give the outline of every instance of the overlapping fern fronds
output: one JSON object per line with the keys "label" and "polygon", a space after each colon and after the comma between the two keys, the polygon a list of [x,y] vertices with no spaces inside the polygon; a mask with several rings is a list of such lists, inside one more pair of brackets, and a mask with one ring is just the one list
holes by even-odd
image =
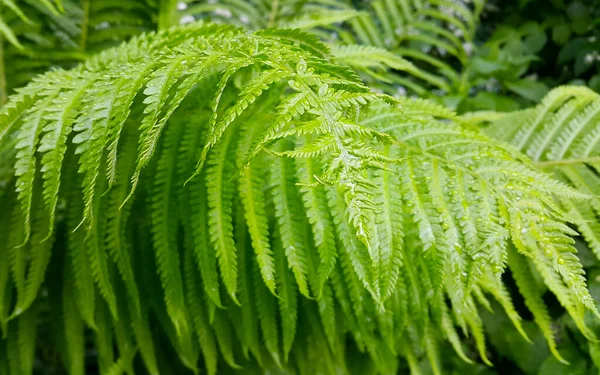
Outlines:
{"label": "overlapping fern fronds", "polygon": [[[573,222],[595,255],[600,259],[600,178],[598,174],[600,170],[600,95],[585,87],[566,86],[553,89],[536,107],[506,114],[496,113],[483,113],[466,116],[469,121],[484,124],[487,135],[508,142],[530,157],[539,169],[552,173],[557,179],[590,196],[584,200],[575,200],[558,196],[557,203]],[[548,313],[544,305],[539,303],[540,291],[526,291],[529,287],[525,279],[520,283],[516,272],[518,286],[523,293],[526,302],[537,320],[547,319]],[[548,320],[545,335],[551,332]],[[539,302],[532,302],[533,297]]]}
{"label": "overlapping fern fronds", "polygon": [[[59,12],[63,7],[61,1],[46,0],[42,1],[12,0],[1,0],[0,5],[0,104],[4,104],[8,92],[22,81],[28,81],[31,77],[24,78],[24,69],[29,69],[30,73],[35,74],[35,70],[41,65],[18,59],[17,56],[25,54],[27,50],[26,46],[32,42],[46,48],[54,39],[54,35],[43,35],[50,34],[47,29],[41,32],[40,18],[45,23],[56,25],[54,21],[59,17]],[[70,35],[66,28],[56,27],[56,32],[62,34],[63,39],[68,39]],[[37,73],[41,73],[45,70],[38,70]],[[10,82],[6,77],[11,77]],[[11,64],[6,64],[7,60]]]}
{"label": "overlapping fern fronds", "polygon": [[[36,331],[50,328],[39,318],[52,316],[53,341],[69,374],[83,374],[86,339],[93,339],[101,373],[132,373],[141,360],[152,375],[184,366],[195,373],[201,365],[212,375],[222,368],[282,368],[299,373],[349,373],[347,353],[356,345],[373,373],[390,373],[404,366],[419,375],[421,358],[426,358],[435,374],[443,373],[439,347],[448,343],[467,361],[473,360],[463,347],[458,330],[473,337],[482,359],[488,363],[482,326],[477,309],[491,297],[499,301],[519,330],[520,320],[500,277],[509,266],[529,303],[539,303],[529,279],[534,276],[530,262],[590,339],[582,317],[586,309],[597,313],[572,244],[574,234],[552,197],[574,199],[587,197],[535,169],[524,156],[470,129],[452,112],[426,101],[406,101],[401,110],[392,98],[371,92],[352,70],[332,63],[329,48],[299,31],[270,29],[251,34],[230,26],[196,24],[135,38],[121,47],[107,50],[72,70],[57,70],[39,77],[10,98],[0,115],[0,243],[0,321],[5,338],[0,341],[0,372],[10,374],[31,373],[36,353]],[[549,316],[538,313],[535,318],[552,344]],[[181,365],[172,363],[172,354],[179,356]]]}
{"label": "overlapping fern fronds", "polygon": [[[511,143],[529,156],[539,168],[551,172],[559,179],[590,196],[586,201],[560,199],[563,208],[573,220],[595,254],[600,258],[600,188],[600,179],[598,175],[600,168],[600,95],[585,87],[564,86],[552,90],[537,107],[505,115],[488,125],[486,129],[491,136]],[[485,120],[489,117],[485,115],[477,120]]]}
{"label": "overlapping fern fronds", "polygon": [[[54,67],[71,68],[88,56],[105,48],[116,45],[136,35],[157,29],[158,18],[168,16],[167,10],[161,11],[153,1],[126,0],[120,1],[64,0],[60,1],[48,0],[4,0],[0,5],[0,36],[4,37],[0,42],[0,105],[5,102],[7,93],[12,93],[15,88],[23,86],[36,76]],[[177,10],[172,3],[173,11]]]}
{"label": "overlapping fern fronds", "polygon": [[[425,1],[411,1],[407,0],[393,1],[378,0],[369,3],[369,8],[364,15],[351,20],[352,33],[340,31],[340,38],[346,43],[367,45],[384,49],[413,62],[415,66],[409,75],[388,73],[373,74],[377,81],[382,79],[392,84],[385,91],[393,90],[399,85],[409,91],[422,97],[430,95],[431,89],[449,96],[460,94],[464,95],[469,88],[467,82],[469,73],[464,70],[475,47],[474,40],[479,21],[479,17],[485,4],[486,0],[460,1],[443,0]],[[370,56],[368,48],[364,53],[364,57]]]}
{"label": "overlapping fern fronds", "polygon": [[[394,95],[400,86],[402,94],[409,92],[423,97],[430,96],[432,91],[451,96],[456,95],[465,96],[470,88],[468,67],[469,57],[475,48],[474,38],[486,0],[462,1],[440,0],[431,1],[403,0],[380,0],[361,2],[357,5],[347,0],[321,1],[309,1],[285,0],[276,2],[257,0],[248,2],[235,0],[208,1],[190,2],[182,11],[183,17],[209,18],[254,29],[260,29],[273,26],[299,28],[309,31],[338,46],[336,50],[340,62],[349,64],[373,78],[369,83]],[[402,64],[387,64],[392,56],[405,59]]]}
{"label": "overlapping fern fronds", "polygon": [[207,1],[201,0],[188,0],[180,6],[179,13],[182,17],[193,17],[193,19],[208,19],[215,22],[233,24],[255,30],[272,27],[287,28],[295,28],[314,31],[321,27],[326,27],[349,20],[361,14],[350,2],[343,0],[324,1],[318,0],[280,0],[276,1],[264,0],[252,0],[248,1],[232,0]]}

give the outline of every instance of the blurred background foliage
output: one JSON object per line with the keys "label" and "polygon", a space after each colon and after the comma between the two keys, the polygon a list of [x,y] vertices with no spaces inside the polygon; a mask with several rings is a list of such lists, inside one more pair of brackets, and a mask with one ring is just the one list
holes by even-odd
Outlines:
{"label": "blurred background foliage", "polygon": [[[390,64],[364,66],[359,54],[341,59],[357,68],[373,87],[397,96],[417,96],[430,98],[463,113],[482,110],[511,111],[535,105],[551,88],[564,84],[585,85],[600,93],[600,0],[473,0],[468,2],[469,13],[459,14],[443,0],[298,0],[294,1],[248,0],[186,0],[0,0],[0,105],[18,88],[48,69],[69,68],[91,55],[142,33],[200,19],[237,24],[252,29],[272,27],[293,27],[310,31],[319,37],[335,44],[354,44],[384,48],[412,63],[409,67]],[[514,375],[583,375],[600,373],[600,343],[589,343],[579,332],[560,304],[547,293],[546,301],[553,319],[559,350],[571,365],[560,364],[550,353],[542,335],[536,328],[518,293],[513,293],[515,302],[525,320],[524,326],[534,344],[525,342],[504,313],[492,303],[490,311],[483,312],[485,328],[489,338],[489,356],[495,367],[466,363],[459,359],[448,344],[442,357],[453,370],[452,374],[471,375],[509,374]],[[583,241],[578,241],[579,256],[587,271],[590,289],[596,301],[600,301],[600,262]],[[62,374],[57,354],[41,342],[37,374]],[[368,374],[370,369],[361,367],[361,354],[357,352],[353,357],[357,374]],[[589,316],[589,327],[600,334],[600,322]],[[423,374],[430,374],[429,364],[425,360],[422,365]],[[90,351],[89,355],[91,364],[98,353]],[[245,367],[242,373],[251,374],[253,369]],[[508,273],[505,280],[516,287]],[[90,366],[89,373],[98,371]]]}

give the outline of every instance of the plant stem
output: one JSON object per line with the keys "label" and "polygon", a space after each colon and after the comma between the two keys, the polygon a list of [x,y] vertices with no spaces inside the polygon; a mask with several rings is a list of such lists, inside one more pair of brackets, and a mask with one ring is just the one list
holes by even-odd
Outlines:
{"label": "plant stem", "polygon": [[81,30],[80,47],[81,51],[85,51],[86,49],[88,33],[89,17],[90,0],[83,0],[82,11],[83,9],[83,15],[82,19]]}
{"label": "plant stem", "polygon": [[269,18],[268,27],[274,27],[277,16],[279,4],[279,0],[272,0],[271,12],[270,13]]}
{"label": "plant stem", "polygon": [[571,159],[557,160],[552,160],[540,162],[535,162],[534,165],[541,168],[559,165],[568,165],[586,163],[595,163],[600,162],[600,157],[590,157],[586,158]]}
{"label": "plant stem", "polygon": [[6,76],[4,62],[4,41],[2,37],[0,35],[0,108],[5,103],[7,99],[6,80]]}
{"label": "plant stem", "polygon": [[177,2],[176,0],[161,0],[159,4],[158,30],[163,30],[168,28],[176,24],[176,12],[173,11],[176,10]]}
{"label": "plant stem", "polygon": [[[4,40],[0,34],[0,107],[3,106],[7,99],[6,82],[6,76],[4,62]],[[2,3],[0,0],[0,19],[2,16]]]}

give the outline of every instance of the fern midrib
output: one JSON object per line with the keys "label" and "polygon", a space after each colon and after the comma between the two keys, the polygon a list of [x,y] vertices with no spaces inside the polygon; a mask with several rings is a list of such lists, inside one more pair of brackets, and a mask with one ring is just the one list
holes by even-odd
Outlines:
{"label": "fern midrib", "polygon": [[269,15],[268,27],[274,27],[276,23],[277,18],[279,9],[279,0],[272,0],[271,7],[271,11]]}
{"label": "fern midrib", "polygon": [[[4,58],[4,38],[0,35],[0,108],[5,104],[7,100],[6,79],[5,67]],[[0,5],[0,18],[1,16],[1,3]],[[2,138],[0,135],[0,139]]]}
{"label": "fern midrib", "polygon": [[83,0],[83,4],[82,8],[83,14],[81,26],[81,34],[79,47],[82,52],[86,51],[88,35],[88,31],[90,4],[90,0]]}
{"label": "fern midrib", "polygon": [[586,157],[582,158],[564,159],[553,160],[533,162],[533,165],[539,168],[545,168],[564,165],[582,164],[595,163],[600,163],[600,156],[595,157]]}

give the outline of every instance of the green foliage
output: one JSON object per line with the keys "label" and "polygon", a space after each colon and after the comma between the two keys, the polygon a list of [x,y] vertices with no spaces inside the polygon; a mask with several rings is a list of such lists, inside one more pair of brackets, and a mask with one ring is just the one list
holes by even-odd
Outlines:
{"label": "green foliage", "polygon": [[[213,4],[191,5],[184,12],[197,18],[205,17],[256,28],[272,26],[302,28],[336,44],[349,45],[353,52],[349,64],[362,69],[370,79],[368,83],[394,95],[399,88],[423,96],[429,96],[432,89],[451,95],[466,95],[469,89],[465,81],[466,77],[461,70],[457,72],[453,65],[465,66],[475,46],[474,39],[479,16],[485,4],[485,0],[476,0],[471,5],[445,0],[425,2],[421,1],[386,1],[360,2],[360,12],[356,12],[353,2],[348,0],[322,1],[300,1],[294,0],[271,2],[256,0],[249,3],[237,1],[225,0]],[[373,51],[379,54],[392,52],[396,59],[402,57],[412,62],[404,61],[401,67],[396,64],[388,65],[373,55]],[[388,67],[403,73],[387,72]],[[344,20],[348,28],[338,26]],[[361,48],[355,45],[372,46]]]}
{"label": "green foliage", "polygon": [[[429,98],[462,112],[482,109],[501,110],[513,110],[539,101],[548,92],[548,83],[537,81],[530,68],[542,59],[539,55],[547,44],[551,21],[541,25],[528,19],[501,23],[490,37],[481,38],[479,29],[481,17],[500,17],[504,3],[494,6],[494,1],[461,1],[439,0],[433,1],[385,0],[353,2],[346,0],[304,2],[292,0],[271,2],[258,0],[249,2],[222,0],[208,3],[193,2],[183,11],[184,17],[205,18],[255,29],[272,26],[301,28],[326,40],[342,51],[340,62],[356,67],[368,84],[396,96],[411,94]],[[574,58],[573,54],[586,55],[588,60],[594,56],[591,51],[595,42],[591,38],[585,39],[590,46],[578,51],[566,46],[560,62]],[[581,46],[582,39],[574,44]]]}
{"label": "green foliage", "polygon": [[[426,97],[458,111],[518,109],[538,102],[551,87],[561,83],[586,84],[597,91],[597,5],[576,0],[439,1],[255,0],[177,1],[0,0],[0,102],[17,92],[0,111],[0,205],[6,213],[0,220],[0,331],[0,373],[199,373],[413,373],[516,374],[593,373],[599,361],[594,339],[600,328],[591,296],[598,300],[599,210],[598,95],[585,88],[567,87],[551,91],[537,107],[512,113],[478,112],[461,115],[424,100],[395,100],[380,93]],[[228,26],[198,25],[136,37],[145,32],[191,22],[195,17],[255,30],[254,35]],[[86,60],[89,55],[134,37],[130,43]]]}
{"label": "green foliage", "polygon": [[559,199],[563,209],[571,217],[591,249],[600,258],[600,242],[598,236],[600,226],[599,217],[600,202],[598,198],[600,191],[600,180],[597,175],[600,168],[600,154],[599,150],[600,134],[600,95],[585,87],[559,87],[550,92],[537,107],[509,114],[489,125],[487,131],[491,136],[509,142],[528,155],[538,167],[554,174],[557,178],[589,195],[588,200],[579,202],[568,199]]}
{"label": "green foliage", "polygon": [[[353,71],[330,61],[341,55],[300,31],[270,29],[251,34],[229,26],[195,24],[139,37],[118,48],[106,50],[72,70],[57,70],[41,76],[12,96],[0,113],[0,201],[3,207],[2,242],[0,313],[12,374],[14,361],[29,374],[36,351],[35,322],[50,313],[57,322],[52,340],[68,373],[84,373],[84,343],[89,337],[98,351],[99,367],[107,373],[129,372],[142,361],[149,373],[168,372],[170,367],[183,366],[196,373],[199,363],[211,374],[222,368],[283,368],[297,373],[351,371],[352,352],[358,350],[375,373],[390,373],[406,366],[419,374],[418,363],[424,357],[435,374],[445,372],[439,354],[446,338],[462,358],[470,360],[461,345],[457,328],[472,336],[483,362],[489,363],[478,306],[488,305],[484,292],[498,301],[524,336],[519,318],[500,276],[509,268],[552,348],[553,339],[539,294],[519,278],[542,278],[586,336],[594,338],[583,319],[584,311],[597,312],[571,241],[576,233],[566,225],[564,210],[554,201],[579,203],[589,196],[536,170],[525,157],[479,133],[451,111],[424,100],[408,100],[402,103],[368,89]],[[178,355],[181,364],[174,364],[170,353]]]}
{"label": "green foliage", "polygon": [[158,7],[153,0],[98,1],[90,0],[42,0],[3,0],[0,5],[0,103],[4,104],[7,94],[12,93],[15,88],[23,86],[36,76],[54,67],[71,68],[91,54],[119,43],[143,32],[156,30]]}
{"label": "green foliage", "polygon": [[[484,114],[476,121],[481,121],[486,133],[495,138],[509,142],[531,158],[539,169],[552,173],[556,178],[589,195],[588,199],[581,201],[561,198],[556,200],[561,208],[572,220],[586,245],[579,243],[577,247],[584,254],[591,251],[584,265],[592,270],[591,279],[594,286],[598,281],[596,268],[599,249],[600,217],[598,207],[598,197],[600,193],[600,180],[597,173],[600,168],[599,128],[600,124],[600,95],[586,87],[564,86],[552,90],[537,107],[506,114],[501,114],[495,119],[496,115]],[[536,321],[545,320],[546,332],[547,337],[552,335],[551,322],[546,308],[539,297],[543,292],[532,278],[528,281],[513,270],[513,274],[529,308],[532,312]],[[588,353],[593,361],[597,356],[596,344],[574,343],[568,336],[580,323],[563,316],[558,322],[564,327],[559,335],[559,340],[567,340],[560,344],[572,358],[567,358],[571,363],[575,362],[578,368],[590,366],[577,350]],[[530,293],[537,295],[538,303],[527,297],[526,287]],[[558,364],[549,364],[543,363],[541,372],[544,367],[561,368]],[[594,322],[591,328],[597,333],[597,327]],[[549,349],[556,350],[552,344]],[[568,371],[565,369],[552,371]]]}

